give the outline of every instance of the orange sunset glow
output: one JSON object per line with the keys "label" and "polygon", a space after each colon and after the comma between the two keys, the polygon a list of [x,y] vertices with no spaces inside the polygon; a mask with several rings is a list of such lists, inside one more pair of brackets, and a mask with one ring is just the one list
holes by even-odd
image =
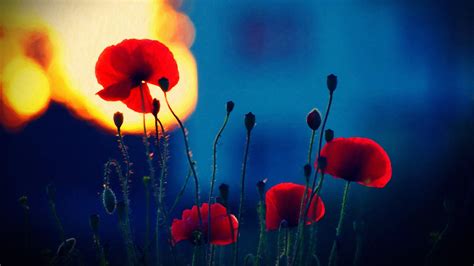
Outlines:
{"label": "orange sunset glow", "polygon": [[[195,60],[189,49],[194,40],[194,26],[186,15],[178,11],[179,1],[168,1],[158,0],[152,1],[139,0],[135,1],[77,1],[65,3],[60,1],[24,1],[1,3],[0,46],[2,57],[0,68],[1,109],[0,124],[10,130],[19,130],[29,122],[41,116],[47,109],[51,101],[64,105],[77,117],[88,121],[112,132],[115,127],[112,119],[113,113],[119,111],[124,113],[125,120],[122,128],[124,132],[137,134],[142,132],[142,115],[129,109],[122,102],[106,102],[95,94],[103,88],[97,83],[95,75],[95,65],[98,57],[104,48],[128,38],[146,38],[159,40],[169,47],[177,62],[180,74],[180,81],[168,95],[171,104],[178,115],[185,120],[193,111],[197,102],[197,69]],[[177,124],[169,111],[163,103],[159,116],[166,128],[172,128]],[[152,95],[164,103],[164,97],[160,88],[149,84]],[[154,125],[151,114],[147,122],[149,128]]]}

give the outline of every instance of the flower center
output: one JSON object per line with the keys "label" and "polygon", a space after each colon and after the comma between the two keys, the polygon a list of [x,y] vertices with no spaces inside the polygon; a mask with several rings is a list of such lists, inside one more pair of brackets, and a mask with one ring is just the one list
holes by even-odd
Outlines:
{"label": "flower center", "polygon": [[148,67],[144,67],[140,69],[133,73],[132,78],[133,83],[138,85],[139,84],[147,80],[151,74],[151,72],[149,68]]}
{"label": "flower center", "polygon": [[205,243],[206,243],[205,235],[201,231],[197,230],[196,230],[192,232],[192,243],[195,245],[201,245]]}

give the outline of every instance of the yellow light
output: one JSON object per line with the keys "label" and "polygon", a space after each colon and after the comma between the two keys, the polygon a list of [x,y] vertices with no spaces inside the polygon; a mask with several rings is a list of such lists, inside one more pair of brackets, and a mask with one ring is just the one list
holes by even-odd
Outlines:
{"label": "yellow light", "polygon": [[33,61],[25,57],[16,57],[7,64],[2,75],[3,91],[3,95],[6,102],[18,115],[29,117],[36,115],[47,107],[50,97],[50,91],[49,82],[43,70]]}
{"label": "yellow light", "polygon": [[[142,134],[142,115],[130,110],[122,102],[106,102],[95,94],[103,88],[97,83],[95,75],[95,64],[101,52],[107,47],[129,38],[140,38],[156,39],[168,46],[176,59],[180,73],[180,82],[167,94],[175,112],[184,120],[193,112],[197,102],[197,69],[195,60],[189,48],[194,39],[194,27],[187,16],[179,12],[166,0],[98,1],[73,1],[65,5],[60,1],[52,1],[47,3],[30,1],[14,3],[6,9],[15,12],[0,12],[10,15],[9,19],[0,21],[0,31],[4,26],[12,37],[8,38],[16,48],[21,47],[24,33],[41,26],[39,30],[44,33],[51,45],[51,61],[43,70],[49,82],[51,99],[67,106],[77,117],[94,123],[112,132],[115,128],[112,117],[117,110],[125,114],[122,128],[125,133]],[[166,128],[171,129],[177,125],[165,104],[161,90],[154,86],[150,86],[152,96],[157,98],[163,103],[159,116]],[[150,114],[147,123],[149,129],[155,125]],[[25,56],[23,49],[17,49],[19,54]],[[21,101],[16,101],[18,108]],[[0,48],[2,42],[0,37]]]}

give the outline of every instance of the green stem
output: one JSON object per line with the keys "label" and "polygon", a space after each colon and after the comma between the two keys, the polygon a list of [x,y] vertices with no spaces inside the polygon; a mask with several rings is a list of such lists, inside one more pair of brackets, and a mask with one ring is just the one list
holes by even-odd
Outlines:
{"label": "green stem", "polygon": [[248,154],[249,147],[251,134],[251,130],[247,130],[247,135],[243,162],[241,179],[240,194],[240,201],[239,206],[238,219],[239,223],[237,229],[237,239],[233,247],[233,265],[236,266],[238,261],[238,257],[239,241],[240,230],[242,223],[241,217],[242,217],[244,198],[244,191],[245,179],[247,162]]}
{"label": "green stem", "polygon": [[128,191],[129,189],[128,184],[128,177],[123,175],[120,165],[116,160],[109,160],[104,167],[104,183],[108,185],[110,182],[110,178],[111,172],[110,168],[113,166],[120,181],[123,197],[123,219],[119,219],[120,228],[121,228],[127,253],[127,256],[129,260],[129,264],[132,265],[134,264],[136,256],[135,255],[135,250],[132,237],[131,228],[129,217],[129,202]]}
{"label": "green stem", "polygon": [[286,244],[285,253],[287,265],[290,265],[290,260],[291,262],[290,255],[291,251],[292,235],[290,231],[290,228],[287,228],[286,231],[287,236],[286,239],[287,240]]}
{"label": "green stem", "polygon": [[185,178],[185,181],[180,189],[180,190],[177,195],[174,202],[173,203],[170,209],[169,208],[169,213],[172,213],[181,199],[184,194],[185,191],[190,177],[191,177],[192,170],[190,169],[189,169],[187,174]]}
{"label": "green stem", "polygon": [[144,183],[145,193],[146,203],[146,207],[145,212],[146,210],[145,219],[146,223],[145,234],[145,241],[144,256],[145,262],[148,262],[148,249],[150,245],[150,236],[149,238],[150,232],[150,191],[147,183],[145,181]]}
{"label": "green stem", "polygon": [[[304,194],[301,200],[300,206],[300,210],[298,218],[298,225],[295,243],[295,250],[293,256],[294,260],[292,264],[296,264],[298,258],[302,258],[304,252],[301,249],[300,245],[302,245],[304,240],[304,235],[303,233],[304,229],[304,225],[306,222],[306,212],[304,206],[304,204],[307,199],[307,195],[309,187],[309,183],[306,179],[305,185],[305,189]],[[311,165],[312,152],[315,136],[316,130],[312,130],[308,151],[308,159],[307,164]],[[300,252],[300,254],[297,253]]]}
{"label": "green stem", "polygon": [[197,266],[199,263],[198,264],[199,252],[200,254],[199,249],[200,249],[199,245],[195,245],[193,249],[192,262],[191,266]]}
{"label": "green stem", "polygon": [[199,182],[195,167],[194,168],[194,163],[192,159],[192,154],[190,150],[186,131],[184,126],[179,118],[175,113],[171,107],[166,92],[164,92],[164,95],[166,103],[170,111],[178,123],[183,135],[186,153],[189,165],[192,171],[193,177],[194,177],[195,187],[195,203],[197,207],[197,211],[200,228],[202,229],[203,226],[201,213],[200,209],[199,192]]}
{"label": "green stem", "polygon": [[[275,265],[278,266],[280,265],[280,257],[284,255],[286,251],[285,252],[286,246],[287,228],[283,228],[282,225],[282,223],[280,223],[277,236],[277,245],[276,260]],[[281,231],[286,230],[283,232]]]}
{"label": "green stem", "polygon": [[306,217],[303,216],[304,212],[304,203],[307,196],[309,182],[306,182],[305,189],[302,199],[300,203],[300,209],[298,219],[298,225],[296,234],[295,245],[293,256],[294,262],[293,260],[292,265],[296,265],[298,259],[300,254],[298,252],[300,251],[302,257],[302,253],[301,251],[302,247],[299,247],[303,244],[304,238],[304,233],[303,235],[304,227],[304,226],[306,222]]}
{"label": "green stem", "polygon": [[[213,145],[213,158],[212,175],[210,185],[210,187],[208,203],[209,208],[208,213],[208,240],[212,239],[211,238],[211,201],[213,194],[214,187],[215,183],[217,167],[217,145],[220,138],[228,122],[229,118],[230,112],[227,112],[222,126],[219,130],[215,138]],[[211,257],[209,259],[209,266],[213,265],[212,264],[212,246],[209,240],[209,245]]]}
{"label": "green stem", "polygon": [[312,130],[312,134],[311,134],[309,147],[308,152],[308,159],[307,163],[311,165],[312,151],[315,137],[316,131],[317,130]]}
{"label": "green stem", "polygon": [[449,228],[449,223],[447,223],[443,230],[437,237],[433,244],[433,245],[430,250],[426,256],[425,261],[425,265],[429,265],[432,264],[433,256],[438,249],[440,241],[441,241],[447,232]]}
{"label": "green stem", "polygon": [[262,199],[260,199],[258,205],[258,214],[260,230],[258,246],[257,247],[257,254],[255,260],[255,265],[257,266],[261,265],[262,264],[260,263],[265,261],[264,249],[265,243],[266,234],[265,236],[265,208],[264,203]]}
{"label": "green stem", "polygon": [[98,234],[93,233],[93,239],[95,246],[98,258],[99,258],[99,265],[102,266],[106,266],[107,264],[103,248],[100,242],[100,238]]}
{"label": "green stem", "polygon": [[[166,132],[162,123],[156,115],[154,120],[157,151],[159,156],[160,164],[161,171],[159,179],[159,186],[157,190],[156,186],[154,181],[153,184],[155,199],[157,207],[157,214],[155,231],[157,263],[159,264],[160,252],[159,238],[160,222],[163,216],[163,224],[168,224],[168,213],[165,206],[164,200],[165,192],[165,188],[164,186],[166,177],[168,172],[167,170],[168,148],[168,138]],[[163,139],[163,147],[164,148],[160,149],[160,142],[158,126],[159,124],[161,131],[161,139]],[[172,245],[169,246],[173,261],[175,261],[174,253],[174,249]],[[168,234],[168,242],[171,243],[171,233],[168,226],[166,225]]]}
{"label": "green stem", "polygon": [[[323,122],[320,133],[318,147],[318,153],[317,160],[320,156],[322,145],[322,140],[325,128],[330,110],[332,104],[333,96],[332,92],[331,91],[328,104]],[[316,184],[317,174],[319,170],[319,166],[318,164],[316,171],[315,169],[315,173],[312,185],[311,190],[314,191]],[[309,204],[314,196],[314,195],[311,196]]]}
{"label": "green stem", "polygon": [[350,183],[348,180],[345,185],[342,202],[340,211],[340,215],[338,223],[336,230],[336,237],[333,243],[331,251],[329,258],[328,266],[336,266],[337,262],[337,254],[338,242],[340,238],[343,223],[346,211],[347,199]]}

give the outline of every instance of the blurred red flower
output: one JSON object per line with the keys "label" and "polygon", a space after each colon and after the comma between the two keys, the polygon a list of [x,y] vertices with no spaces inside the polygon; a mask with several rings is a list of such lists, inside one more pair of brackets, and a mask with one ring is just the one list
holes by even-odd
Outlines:
{"label": "blurred red flower", "polygon": [[[201,232],[203,238],[207,238],[208,232],[208,217],[209,205],[205,203],[201,205],[200,210],[202,218],[203,227],[201,230],[198,217],[197,206],[193,206],[191,210],[187,209],[182,212],[182,219],[174,219],[172,223],[171,229],[173,245],[183,240],[188,240],[194,243],[196,242],[195,237],[195,232]],[[211,236],[210,243],[216,245],[227,245],[235,242],[237,238],[238,221],[234,215],[227,215],[227,211],[225,207],[219,203],[211,204]],[[231,230],[232,227],[233,233]]]}
{"label": "blurred red flower", "polygon": [[[164,77],[169,80],[169,90],[178,83],[179,75],[177,65],[172,53],[166,46],[158,41],[145,39],[140,40],[136,39],[127,39],[115,45],[110,46],[104,49],[97,61],[95,70],[98,83],[102,85],[104,89],[96,93],[103,99],[109,101],[121,101],[126,104],[129,108],[137,112],[148,113],[152,111],[152,98],[147,83],[158,85],[158,80]],[[139,87],[140,83],[142,85],[144,100],[144,108],[143,110],[142,99]]]}
{"label": "blurred red flower", "polygon": [[[301,201],[303,197],[305,189],[305,186],[292,183],[281,183],[274,186],[267,191],[265,199],[266,207],[266,226],[267,230],[275,230],[279,228],[280,224],[285,219],[289,227],[294,227],[298,225]],[[310,224],[318,221],[325,215],[325,208],[322,199],[317,195],[315,195],[311,203],[307,216],[307,220],[306,224]],[[308,188],[308,198],[311,192]],[[306,206],[308,199],[306,201],[303,206]]]}
{"label": "blurred red flower", "polygon": [[326,157],[327,161],[327,166],[325,171],[334,177],[342,178],[348,181],[356,182],[365,186],[371,187],[382,188],[388,183],[392,175],[391,163],[387,154],[383,148],[373,140],[366,138],[352,137],[350,138],[336,138],[326,144],[321,151],[321,156]]}

